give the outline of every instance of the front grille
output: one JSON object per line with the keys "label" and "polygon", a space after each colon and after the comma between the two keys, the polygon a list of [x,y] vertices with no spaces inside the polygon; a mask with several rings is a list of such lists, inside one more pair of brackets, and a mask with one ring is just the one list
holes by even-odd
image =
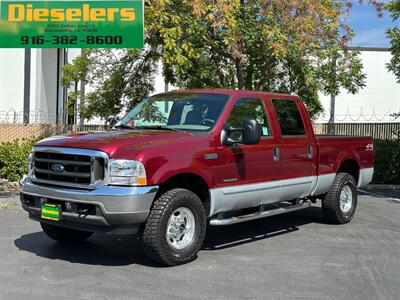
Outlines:
{"label": "front grille", "polygon": [[105,177],[105,172],[106,164],[105,157],[90,155],[44,151],[36,150],[38,151],[34,151],[33,160],[34,181],[52,185],[58,185],[76,187],[91,187],[97,183],[103,181]]}

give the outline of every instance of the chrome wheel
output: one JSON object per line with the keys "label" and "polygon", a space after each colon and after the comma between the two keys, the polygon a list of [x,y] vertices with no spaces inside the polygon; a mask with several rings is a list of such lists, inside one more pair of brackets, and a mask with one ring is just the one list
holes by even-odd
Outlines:
{"label": "chrome wheel", "polygon": [[347,213],[351,210],[353,202],[353,196],[351,187],[348,185],[344,185],[340,193],[340,208],[343,213]]}
{"label": "chrome wheel", "polygon": [[166,238],[170,246],[174,248],[179,250],[183,249],[189,245],[193,240],[195,233],[195,218],[191,210],[185,207],[180,207],[173,212],[168,221],[166,234]]}

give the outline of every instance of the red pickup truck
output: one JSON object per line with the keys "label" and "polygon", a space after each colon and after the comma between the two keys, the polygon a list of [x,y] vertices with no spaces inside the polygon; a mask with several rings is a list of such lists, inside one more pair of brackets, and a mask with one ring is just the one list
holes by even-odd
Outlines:
{"label": "red pickup truck", "polygon": [[29,173],[22,183],[21,201],[30,218],[40,222],[45,233],[51,238],[62,243],[83,241],[96,232],[119,234],[141,234],[147,256],[165,265],[176,265],[192,261],[202,246],[208,223],[212,226],[228,225],[310,207],[317,199],[321,199],[323,212],[328,222],[339,224],[351,222],[357,206],[357,188],[367,184],[373,179],[374,147],[371,137],[319,136],[314,135],[310,118],[302,101],[296,96],[260,92],[225,90],[192,90],[160,94],[144,100],[116,124],[112,130],[103,132],[78,133],[44,139],[36,144],[29,159]]}

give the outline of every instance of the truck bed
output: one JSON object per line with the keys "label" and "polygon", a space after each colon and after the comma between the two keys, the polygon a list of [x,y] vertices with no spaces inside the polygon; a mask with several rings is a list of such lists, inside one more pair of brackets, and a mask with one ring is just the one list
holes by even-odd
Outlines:
{"label": "truck bed", "polygon": [[362,184],[364,173],[373,168],[374,154],[373,137],[348,136],[318,135],[315,135],[318,146],[318,174],[320,175],[329,174],[338,170],[340,164],[347,160],[351,160],[358,161],[360,165],[357,167],[360,169],[359,184]]}

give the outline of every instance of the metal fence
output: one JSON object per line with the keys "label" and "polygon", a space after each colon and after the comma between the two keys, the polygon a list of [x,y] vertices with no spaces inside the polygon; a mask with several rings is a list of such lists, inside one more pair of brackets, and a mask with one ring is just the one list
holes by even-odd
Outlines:
{"label": "metal fence", "polygon": [[[102,125],[60,125],[38,124],[0,124],[0,142],[6,142],[21,139],[37,137],[48,137],[62,134],[79,132],[108,130],[108,126]],[[371,136],[375,139],[383,139],[387,140],[400,138],[400,123],[336,123],[332,124],[326,123],[317,123],[313,124],[315,134],[326,135],[346,135],[367,136]]]}
{"label": "metal fence", "polygon": [[367,136],[371,136],[375,139],[384,139],[382,140],[399,139],[400,137],[400,123],[317,123],[313,124],[315,134],[328,135],[346,135]]}
{"label": "metal fence", "polygon": [[76,125],[60,125],[38,124],[0,124],[0,142],[9,142],[14,140],[18,140],[37,137],[47,137],[69,133],[83,132],[88,131],[99,131],[108,129],[108,127],[103,125],[86,125],[82,126]]}

